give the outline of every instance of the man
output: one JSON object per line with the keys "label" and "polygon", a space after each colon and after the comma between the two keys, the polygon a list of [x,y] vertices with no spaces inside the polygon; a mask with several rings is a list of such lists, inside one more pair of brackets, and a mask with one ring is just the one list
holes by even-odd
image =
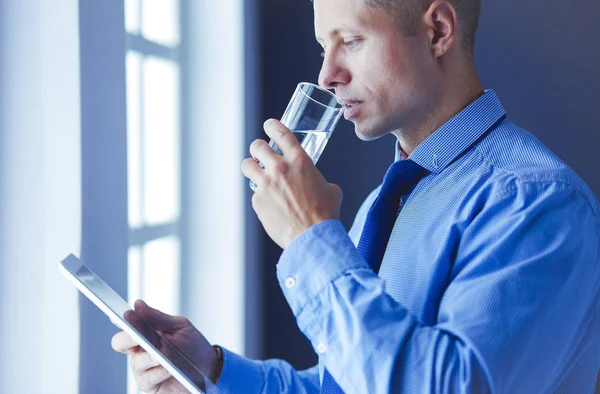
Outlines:
{"label": "man", "polygon": [[[265,132],[277,143],[284,155],[277,155],[260,139],[249,147],[253,158],[243,161],[242,172],[258,185],[252,204],[268,235],[284,250],[277,267],[279,281],[299,326],[319,354],[319,366],[300,372],[281,360],[252,361],[210,344],[185,318],[167,316],[138,301],[136,311],[168,334],[209,377],[217,381],[215,392],[232,393],[579,393],[592,392],[600,364],[600,203],[579,177],[530,134],[508,121],[495,92],[482,89],[473,63],[473,46],[480,5],[479,0],[314,0],[315,33],[325,52],[319,83],[334,90],[346,103],[345,117],[353,122],[359,138],[370,141],[391,132],[397,139],[397,159],[386,175],[383,184],[364,201],[348,234],[338,220],[342,196],[340,188],[325,181],[289,131],[275,119],[265,122]],[[114,349],[132,354],[132,367],[140,388],[151,393],[185,392],[181,387],[125,334],[119,333],[113,339]]]}

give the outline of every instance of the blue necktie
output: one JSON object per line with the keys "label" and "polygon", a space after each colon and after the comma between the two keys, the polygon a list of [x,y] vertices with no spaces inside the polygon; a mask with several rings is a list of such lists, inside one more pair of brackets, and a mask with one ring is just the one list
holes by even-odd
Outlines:
{"label": "blue necktie", "polygon": [[[357,249],[373,270],[378,273],[389,238],[398,214],[401,208],[401,197],[410,193],[414,187],[428,171],[409,159],[397,161],[391,165],[386,174],[379,194],[369,210]],[[321,390],[321,394],[343,394],[343,390],[339,387],[329,372],[325,368]]]}

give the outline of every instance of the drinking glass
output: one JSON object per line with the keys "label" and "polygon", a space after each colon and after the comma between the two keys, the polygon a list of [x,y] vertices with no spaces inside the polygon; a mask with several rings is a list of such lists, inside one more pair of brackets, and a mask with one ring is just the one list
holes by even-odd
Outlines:
{"label": "drinking glass", "polygon": [[[317,85],[306,82],[300,82],[297,87],[281,119],[282,124],[289,128],[312,160],[316,164],[332,134],[343,112],[345,105],[343,101],[333,93]],[[275,143],[271,140],[269,144],[274,151],[281,155],[282,153]],[[257,186],[254,182],[250,181],[250,188],[255,192]]]}

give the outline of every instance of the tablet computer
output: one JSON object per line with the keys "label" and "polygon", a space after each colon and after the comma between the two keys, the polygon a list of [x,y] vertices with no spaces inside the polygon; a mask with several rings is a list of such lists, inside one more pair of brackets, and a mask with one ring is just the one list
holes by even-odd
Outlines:
{"label": "tablet computer", "polygon": [[148,324],[139,317],[132,308],[122,297],[82,263],[80,259],[72,254],[59,263],[59,269],[73,284],[117,325],[126,332],[192,394],[202,394],[214,385],[186,356]]}

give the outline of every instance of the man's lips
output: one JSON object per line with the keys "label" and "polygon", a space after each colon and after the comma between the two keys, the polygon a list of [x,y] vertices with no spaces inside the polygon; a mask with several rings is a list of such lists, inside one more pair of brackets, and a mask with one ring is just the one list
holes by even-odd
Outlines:
{"label": "man's lips", "polygon": [[349,99],[350,100],[344,100],[345,104],[344,117],[347,119],[352,119],[355,115],[358,110],[361,106],[363,102],[362,101]]}

